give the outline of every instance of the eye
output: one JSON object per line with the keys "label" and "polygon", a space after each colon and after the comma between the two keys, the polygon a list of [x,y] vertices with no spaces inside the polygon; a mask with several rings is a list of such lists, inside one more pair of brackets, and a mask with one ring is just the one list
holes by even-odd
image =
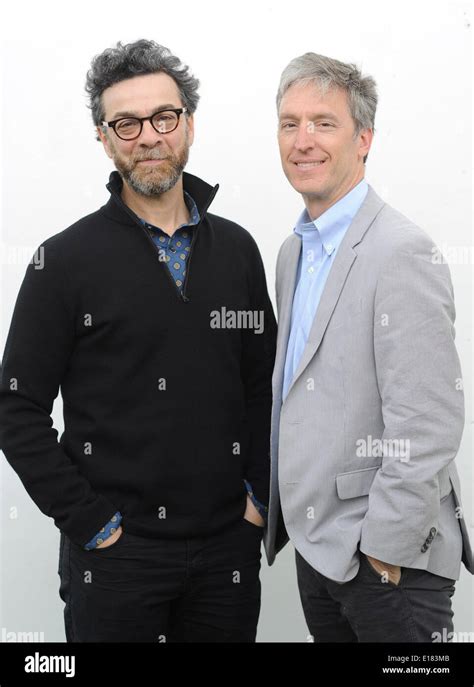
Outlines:
{"label": "eye", "polygon": [[293,123],[291,122],[281,123],[280,128],[283,130],[288,130],[292,128],[294,128],[297,126]]}
{"label": "eye", "polygon": [[118,122],[117,127],[118,127],[120,131],[126,131],[134,128],[137,124],[137,120],[135,119],[125,119]]}

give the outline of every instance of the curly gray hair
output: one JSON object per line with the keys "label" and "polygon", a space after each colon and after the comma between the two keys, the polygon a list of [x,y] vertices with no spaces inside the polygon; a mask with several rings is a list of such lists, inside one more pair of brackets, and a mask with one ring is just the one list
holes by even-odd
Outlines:
{"label": "curly gray hair", "polygon": [[193,114],[196,109],[200,97],[197,91],[200,81],[192,75],[187,65],[182,64],[178,57],[172,54],[169,49],[151,40],[142,39],[125,45],[118,41],[115,47],[109,48],[93,58],[90,69],[87,73],[85,88],[89,100],[88,105],[92,113],[92,118],[95,126],[99,126],[105,116],[102,101],[102,94],[105,89],[121,81],[135,76],[162,72],[173,78],[178,88],[182,103],[187,109],[189,115]]}

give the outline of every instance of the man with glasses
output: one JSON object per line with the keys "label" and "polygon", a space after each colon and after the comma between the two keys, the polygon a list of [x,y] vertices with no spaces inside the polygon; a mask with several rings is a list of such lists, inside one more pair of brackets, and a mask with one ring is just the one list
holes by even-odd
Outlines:
{"label": "man with glasses", "polygon": [[[194,136],[193,114],[198,102],[198,80],[164,46],[142,40],[106,50],[94,58],[85,83],[97,135],[115,166],[107,186],[111,197],[104,206],[43,243],[43,270],[30,263],[18,297],[4,355],[0,396],[1,446],[35,503],[61,530],[59,568],[67,641],[254,641],[260,605],[260,548],[268,498],[271,382],[275,342],[275,322],[258,248],[247,230],[207,211],[218,189],[184,171]],[[63,395],[65,430],[58,443],[50,412],[60,387]],[[216,327],[216,311],[234,313],[235,327],[225,319]]]}

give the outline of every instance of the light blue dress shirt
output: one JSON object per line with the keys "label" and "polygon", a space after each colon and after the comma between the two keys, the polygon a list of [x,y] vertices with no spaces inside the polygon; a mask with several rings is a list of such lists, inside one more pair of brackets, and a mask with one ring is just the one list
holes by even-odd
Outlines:
{"label": "light blue dress shirt", "polygon": [[284,370],[283,399],[285,399],[299,363],[313,324],[324,287],[339,247],[347,230],[365,198],[368,190],[367,182],[363,179],[348,193],[333,205],[314,221],[311,220],[306,209],[301,214],[293,231],[301,237],[302,243],[292,308],[291,325]]}

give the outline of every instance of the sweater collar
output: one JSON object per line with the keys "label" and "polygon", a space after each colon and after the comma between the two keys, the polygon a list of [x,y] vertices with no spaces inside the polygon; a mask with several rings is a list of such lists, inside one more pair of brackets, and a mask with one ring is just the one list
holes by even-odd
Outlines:
{"label": "sweater collar", "polygon": [[[120,175],[116,170],[110,174],[109,181],[106,186],[111,195],[106,205],[102,208],[105,213],[117,221],[128,224],[133,220],[140,222],[138,217],[124,202],[121,196],[121,192],[123,185],[123,181]],[[198,177],[183,171],[183,188],[194,200],[198,209],[201,221],[202,221],[219,188],[219,184],[212,186]]]}

